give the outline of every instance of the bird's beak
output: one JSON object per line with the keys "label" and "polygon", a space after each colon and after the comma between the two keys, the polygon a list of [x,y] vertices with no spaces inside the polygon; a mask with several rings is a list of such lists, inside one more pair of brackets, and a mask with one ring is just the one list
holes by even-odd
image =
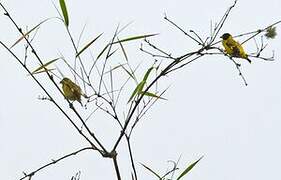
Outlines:
{"label": "bird's beak", "polygon": [[222,36],[219,37],[222,38]]}

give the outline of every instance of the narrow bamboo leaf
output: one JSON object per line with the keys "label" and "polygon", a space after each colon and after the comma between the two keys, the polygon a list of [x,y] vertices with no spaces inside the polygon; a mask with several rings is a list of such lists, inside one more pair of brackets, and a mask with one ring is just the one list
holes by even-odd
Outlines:
{"label": "narrow bamboo leaf", "polygon": [[126,64],[120,64],[114,67],[110,70],[105,72],[104,74],[110,73],[111,72],[119,68],[124,65]]}
{"label": "narrow bamboo leaf", "polygon": [[128,103],[134,98],[136,94],[137,94],[141,91],[142,91],[143,88],[145,83],[144,81],[141,81],[136,87],[133,92],[131,96],[128,101]]}
{"label": "narrow bamboo leaf", "polygon": [[[124,47],[121,42],[119,42],[120,46],[126,61],[128,62],[129,60],[126,52]],[[129,73],[132,78],[137,82],[134,72],[131,73],[125,69],[127,72],[128,73]]]}
{"label": "narrow bamboo leaf", "polygon": [[46,19],[42,21],[35,26],[30,30],[22,35],[10,48],[11,49],[16,45],[27,36],[32,32],[38,28],[39,28],[39,26],[48,20],[52,18],[47,18],[49,19]]}
{"label": "narrow bamboo leaf", "polygon": [[138,89],[137,93],[140,94],[140,92],[142,92],[145,84],[146,82],[145,81],[141,81],[140,84],[139,88]]}
{"label": "narrow bamboo leaf", "polygon": [[118,49],[115,49],[115,50],[109,53],[106,58],[107,58],[107,59],[111,56],[116,52],[117,52]]}
{"label": "narrow bamboo leaf", "polygon": [[203,157],[202,155],[198,160],[188,166],[180,175],[177,179],[178,180],[182,178],[184,176],[198,163]]}
{"label": "narrow bamboo leaf", "polygon": [[44,69],[37,71],[31,74],[35,75],[33,74],[39,74],[45,72],[50,72],[56,69],[54,68],[50,69],[44,68]]}
{"label": "narrow bamboo leaf", "polygon": [[150,67],[147,71],[143,79],[143,81],[145,81],[146,82],[151,71],[152,71],[153,67]]}
{"label": "narrow bamboo leaf", "polygon": [[[119,42],[121,48],[124,56],[127,62],[128,62],[128,57],[126,52],[121,42]],[[119,39],[118,38],[118,40],[119,40]]]}
{"label": "narrow bamboo leaf", "polygon": [[41,70],[41,69],[45,69],[46,67],[59,59],[60,58],[55,58],[57,59],[54,59],[42,65],[33,71],[32,74],[33,74]]}
{"label": "narrow bamboo leaf", "polygon": [[69,21],[67,9],[66,5],[64,0],[59,0],[60,6],[63,14],[64,20],[65,25],[68,27],[69,25]]}
{"label": "narrow bamboo leaf", "polygon": [[104,33],[102,33],[99,35],[86,45],[76,54],[76,58],[77,57],[82,53],[91,45]]}
{"label": "narrow bamboo leaf", "polygon": [[167,99],[162,97],[150,92],[146,92],[142,91],[138,93],[140,94],[144,94],[146,96],[157,98],[164,100],[168,100]]}
{"label": "narrow bamboo leaf", "polygon": [[98,60],[103,54],[109,46],[109,44],[107,44],[97,57]]}
{"label": "narrow bamboo leaf", "polygon": [[161,176],[157,174],[157,173],[147,166],[141,163],[140,163],[142,166],[152,173],[157,177],[160,179],[161,179]]}
{"label": "narrow bamboo leaf", "polygon": [[123,39],[117,41],[112,43],[113,44],[125,42],[130,41],[141,39],[142,39],[153,36],[157,35],[159,34],[150,34],[146,35],[143,35],[135,36]]}
{"label": "narrow bamboo leaf", "polygon": [[122,65],[123,66],[121,66],[124,71],[133,79],[137,82],[137,81],[134,75],[131,73]]}
{"label": "narrow bamboo leaf", "polygon": [[[153,68],[152,66],[151,68],[149,68],[144,76],[143,80],[139,83],[133,92],[128,102],[128,103],[133,99],[136,94],[141,94],[141,92],[142,92],[147,80],[149,75]],[[133,75],[126,70],[127,74],[128,72],[133,79]]]}

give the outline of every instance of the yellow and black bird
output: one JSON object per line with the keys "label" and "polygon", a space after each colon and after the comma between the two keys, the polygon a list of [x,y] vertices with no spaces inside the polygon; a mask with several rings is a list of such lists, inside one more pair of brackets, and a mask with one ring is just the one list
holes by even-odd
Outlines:
{"label": "yellow and black bird", "polygon": [[228,33],[224,33],[221,37],[223,40],[222,39],[222,44],[225,49],[224,51],[229,55],[233,57],[241,58],[246,59],[250,64],[251,62],[251,61],[248,57],[248,56],[245,52],[241,44],[233,39],[232,35]]}
{"label": "yellow and black bird", "polygon": [[75,101],[75,100],[79,102],[82,106],[81,99],[81,95],[85,97],[84,93],[82,93],[82,91],[80,87],[76,84],[70,80],[71,79],[64,77],[66,78],[64,78],[59,82],[62,84],[62,88],[65,98],[71,101]]}

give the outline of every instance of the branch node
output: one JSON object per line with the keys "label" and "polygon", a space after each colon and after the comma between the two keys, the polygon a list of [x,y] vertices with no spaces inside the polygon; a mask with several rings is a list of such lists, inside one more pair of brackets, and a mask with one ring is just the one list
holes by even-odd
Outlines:
{"label": "branch node", "polygon": [[74,109],[73,103],[69,102],[69,107],[72,109]]}
{"label": "branch node", "polygon": [[113,159],[117,157],[117,152],[114,150],[110,152],[105,152],[103,155],[103,157],[108,158],[112,158]]}

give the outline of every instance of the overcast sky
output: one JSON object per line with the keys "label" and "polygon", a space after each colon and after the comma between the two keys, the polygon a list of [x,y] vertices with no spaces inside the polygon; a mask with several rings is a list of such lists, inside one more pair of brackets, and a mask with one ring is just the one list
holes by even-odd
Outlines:
{"label": "overcast sky", "polygon": [[[274,49],[276,62],[268,62],[253,59],[252,65],[241,59],[242,71],[249,85],[245,87],[234,65],[226,57],[220,56],[205,57],[163,79],[160,83],[163,88],[170,86],[165,96],[169,101],[161,101],[153,107],[138,126],[132,138],[139,179],[156,179],[137,162],[143,163],[163,174],[169,165],[168,160],[176,160],[182,155],[179,165],[180,171],[188,164],[204,155],[203,159],[185,179],[233,180],[252,179],[259,180],[280,178],[281,126],[281,80],[280,45],[281,39],[278,35],[276,39],[270,41],[265,53],[269,56]],[[86,144],[51,102],[37,100],[37,97],[45,95],[42,91],[12,57],[1,47],[0,76],[2,100],[0,104],[0,159],[1,179],[10,180],[20,179],[23,171],[29,172],[65,154],[78,149]],[[108,0],[98,1],[88,1],[67,0],[70,17],[70,28],[76,39],[85,23],[87,24],[84,37],[80,43],[85,43],[98,34],[104,32],[104,42],[109,39],[118,24],[124,25],[134,21],[122,35],[124,37],[136,34],[161,33],[152,41],[175,55],[181,55],[195,47],[194,43],[187,38],[163,19],[165,13],[179,25],[187,30],[192,29],[205,38],[209,34],[210,22],[217,22],[234,0],[214,0],[210,1],[200,0],[195,1],[177,0],[132,1],[128,0],[112,1]],[[236,34],[248,32],[262,28],[281,19],[280,0],[257,1],[253,0],[239,0],[221,31]],[[61,179],[70,179],[77,171],[82,170],[81,180],[96,179],[115,179],[114,169],[111,161],[100,157],[98,153],[86,152],[42,171],[35,176],[34,180]],[[45,18],[58,15],[50,0],[4,0],[3,3],[21,27],[32,27]],[[70,56],[68,40],[65,30],[58,21],[52,20],[41,27],[34,42],[41,56],[52,59],[60,52],[66,56]],[[107,145],[118,135],[119,131],[107,118],[99,120],[93,120],[94,128]],[[3,14],[0,18],[0,40],[10,45],[20,36]],[[139,43],[125,44],[129,51],[128,55],[134,66],[142,61],[144,66],[147,62],[153,62],[152,58],[138,51]],[[131,176],[125,141],[118,150],[122,175],[127,179]],[[250,42],[245,44],[246,51],[255,52],[255,44]],[[22,44],[14,49],[20,57],[24,56]],[[68,105],[61,99],[64,109]],[[144,74],[140,71],[139,79]],[[280,34],[280,26],[276,32]],[[36,67],[36,63],[30,63]]]}

